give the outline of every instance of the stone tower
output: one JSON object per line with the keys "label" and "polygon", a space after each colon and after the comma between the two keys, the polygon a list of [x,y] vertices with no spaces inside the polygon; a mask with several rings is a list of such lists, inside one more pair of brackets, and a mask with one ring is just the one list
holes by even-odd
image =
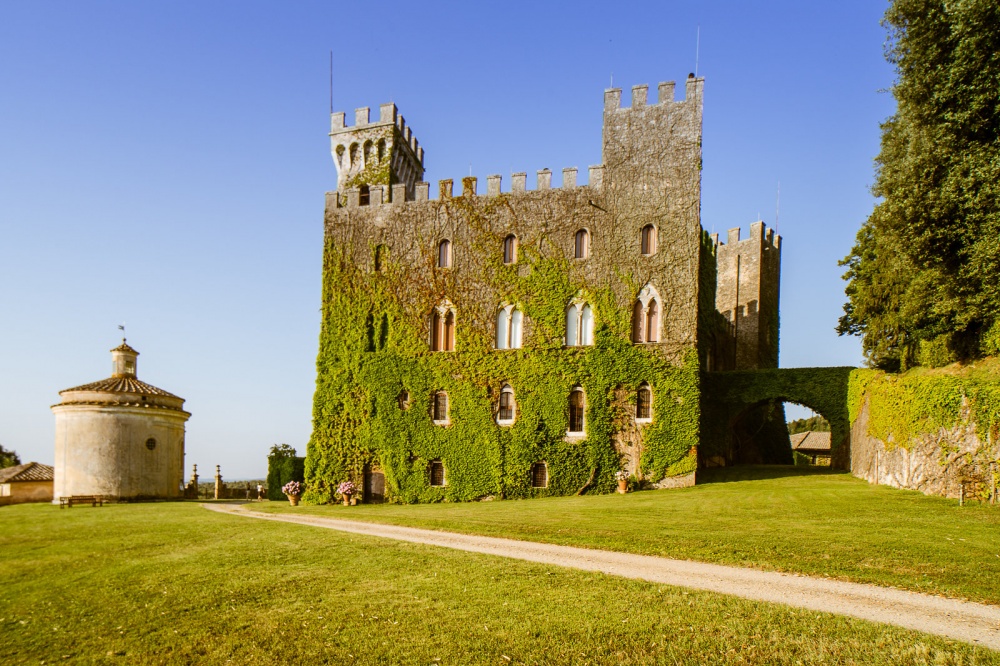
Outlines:
{"label": "stone tower", "polygon": [[740,240],[740,228],[729,229],[726,243],[720,243],[717,234],[711,236],[716,247],[717,273],[716,308],[730,322],[733,349],[729,358],[735,358],[735,370],[778,368],[778,319],[781,239],[760,220],[750,225],[750,238]]}
{"label": "stone tower", "polygon": [[177,498],[181,493],[185,424],[191,414],[183,410],[184,399],[136,379],[138,352],[124,341],[112,351],[113,371],[110,378],[60,391],[61,402],[52,406],[56,421],[54,498],[77,495],[101,495],[111,499]]}
{"label": "stone tower", "polygon": [[355,112],[355,124],[349,127],[345,125],[345,112],[331,114],[331,151],[338,175],[338,191],[349,197],[358,195],[361,205],[367,204],[374,187],[374,195],[379,202],[389,202],[398,197],[408,200],[414,199],[415,185],[423,180],[423,150],[393,103],[380,105],[378,122],[370,122],[370,107],[357,108]]}

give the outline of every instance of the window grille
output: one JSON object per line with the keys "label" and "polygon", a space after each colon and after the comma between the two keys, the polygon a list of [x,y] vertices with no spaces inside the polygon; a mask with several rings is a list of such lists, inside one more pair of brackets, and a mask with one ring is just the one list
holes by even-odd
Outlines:
{"label": "window grille", "polygon": [[443,391],[439,391],[434,396],[432,408],[432,415],[433,421],[441,423],[448,421],[448,397],[447,393]]}
{"label": "window grille", "polygon": [[430,486],[445,486],[445,471],[443,463],[439,460],[435,460],[430,463],[429,473],[430,477]]}
{"label": "window grille", "polygon": [[577,388],[572,391],[570,395],[569,406],[569,432],[576,433],[580,433],[584,432],[584,394],[582,389]]}
{"label": "window grille", "polygon": [[651,393],[648,385],[644,384],[639,387],[637,394],[636,407],[636,419],[651,419]]}
{"label": "window grille", "polygon": [[547,465],[545,462],[535,462],[531,468],[531,486],[534,488],[546,488],[548,484]]}

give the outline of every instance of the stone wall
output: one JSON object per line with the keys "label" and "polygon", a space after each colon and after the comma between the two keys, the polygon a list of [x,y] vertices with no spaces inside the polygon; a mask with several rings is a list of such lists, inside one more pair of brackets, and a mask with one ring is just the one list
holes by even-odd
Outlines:
{"label": "stone wall", "polygon": [[867,397],[860,412],[852,424],[851,437],[851,470],[854,475],[870,482],[903,489],[918,490],[924,493],[958,499],[963,483],[967,495],[989,493],[993,484],[988,465],[984,466],[976,462],[985,459],[1000,460],[1000,446],[985,444],[979,438],[966,401],[958,422],[950,428],[940,428],[937,432],[918,435],[909,442],[908,448],[886,443],[869,434],[870,403]]}
{"label": "stone wall", "polygon": [[0,484],[0,505],[34,502],[48,502],[53,500],[53,481],[46,481],[26,482],[25,481]]}

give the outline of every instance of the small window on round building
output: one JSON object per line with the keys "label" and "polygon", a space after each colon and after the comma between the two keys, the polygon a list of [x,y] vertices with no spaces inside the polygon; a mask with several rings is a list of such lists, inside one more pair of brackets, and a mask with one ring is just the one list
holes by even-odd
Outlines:
{"label": "small window on round building", "polygon": [[145,443],[146,448],[151,451],[154,450],[157,444],[156,440],[153,438],[148,438]]}

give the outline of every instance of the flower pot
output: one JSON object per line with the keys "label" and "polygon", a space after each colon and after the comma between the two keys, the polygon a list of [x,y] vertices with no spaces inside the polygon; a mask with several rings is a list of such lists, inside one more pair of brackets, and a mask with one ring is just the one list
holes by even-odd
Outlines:
{"label": "flower pot", "polygon": [[346,493],[343,497],[343,505],[348,507],[351,503],[351,495],[347,494]]}
{"label": "flower pot", "polygon": [[618,492],[622,494],[627,493],[628,487],[628,479],[619,479],[618,482]]}
{"label": "flower pot", "polygon": [[292,506],[296,506],[299,504],[299,500],[301,496],[302,495],[287,495],[289,501]]}

